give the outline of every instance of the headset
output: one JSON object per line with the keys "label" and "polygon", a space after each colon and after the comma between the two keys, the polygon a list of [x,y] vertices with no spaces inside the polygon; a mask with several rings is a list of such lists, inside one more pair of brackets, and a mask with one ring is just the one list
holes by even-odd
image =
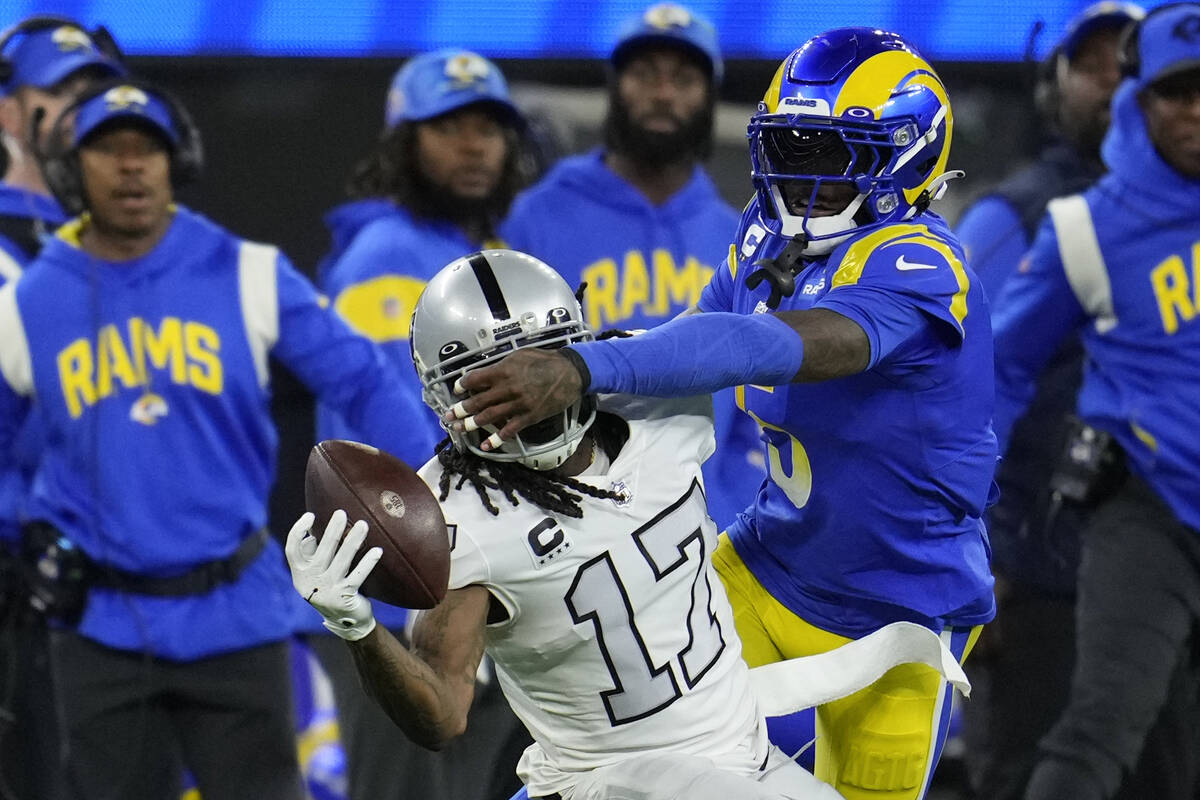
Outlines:
{"label": "headset", "polygon": [[47,186],[65,210],[74,215],[82,213],[87,207],[78,155],[78,147],[72,143],[69,123],[82,105],[117,86],[131,86],[162,100],[167,107],[179,140],[170,151],[170,176],[172,188],[176,190],[197,180],[203,169],[203,149],[200,134],[190,115],[180,101],[171,94],[144,80],[127,77],[109,79],[91,87],[65,107],[52,127],[48,139],[47,151],[36,154]]}
{"label": "headset", "polygon": [[[1055,120],[1060,99],[1060,95],[1069,65],[1064,48],[1066,41],[1059,41],[1045,57],[1036,63],[1035,72],[1034,99],[1035,107],[1040,117],[1053,127],[1057,124]],[[1117,44],[1117,56],[1122,77],[1126,76],[1123,67],[1124,59],[1123,54],[1130,34],[1142,21],[1134,19],[1122,26],[1116,26],[1120,31],[1120,37]],[[1032,61],[1033,39],[1027,44],[1026,59]],[[1176,2],[1168,5],[1178,5]]]}
{"label": "headset", "polygon": [[1150,18],[1159,13],[1170,9],[1186,6],[1194,8],[1198,5],[1194,2],[1171,2],[1153,8],[1140,20],[1128,29],[1124,34],[1118,46],[1118,61],[1120,72],[1122,78],[1140,78],[1141,67],[1140,50],[1140,30]]}
{"label": "headset", "polygon": [[75,27],[85,32],[99,51],[104,55],[119,63],[123,63],[124,56],[112,35],[103,25],[90,30],[75,20],[68,17],[55,15],[36,15],[27,18],[11,26],[0,33],[0,85],[5,84],[11,79],[16,68],[11,60],[5,57],[4,53],[12,41],[19,36],[28,35],[39,31],[66,26]]}

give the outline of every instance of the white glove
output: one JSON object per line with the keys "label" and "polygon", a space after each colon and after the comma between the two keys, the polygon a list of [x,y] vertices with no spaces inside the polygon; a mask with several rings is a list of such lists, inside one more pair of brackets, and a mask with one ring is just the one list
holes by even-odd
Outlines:
{"label": "white glove", "polygon": [[316,517],[311,513],[303,514],[289,531],[285,547],[285,555],[291,570],[293,586],[323,617],[325,627],[344,640],[357,641],[368,635],[377,626],[370,602],[358,589],[382,557],[382,548],[372,547],[351,571],[352,559],[366,538],[367,522],[359,520],[343,538],[347,520],[346,512],[338,509],[331,517],[320,542],[309,533]]}

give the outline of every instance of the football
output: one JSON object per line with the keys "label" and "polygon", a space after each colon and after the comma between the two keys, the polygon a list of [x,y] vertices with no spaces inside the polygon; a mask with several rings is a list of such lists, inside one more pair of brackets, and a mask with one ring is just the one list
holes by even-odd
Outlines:
{"label": "football", "polygon": [[379,546],[384,551],[381,559],[360,589],[364,595],[389,604],[414,609],[432,608],[442,600],[447,590],[450,563],[448,530],[437,499],[413,469],[397,458],[368,445],[344,440],[325,440],[313,447],[307,462],[305,485],[306,507],[317,517],[312,533],[320,538],[333,512],[340,508],[348,514],[348,526],[361,519],[368,523],[368,534],[353,563],[372,547]]}

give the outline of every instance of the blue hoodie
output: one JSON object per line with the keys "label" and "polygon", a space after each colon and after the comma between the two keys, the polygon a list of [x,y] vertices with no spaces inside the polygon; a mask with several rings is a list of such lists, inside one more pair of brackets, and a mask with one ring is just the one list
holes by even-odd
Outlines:
{"label": "blue hoodie", "polygon": [[[32,260],[43,243],[37,239],[39,221],[48,232],[59,226],[66,217],[54,199],[0,182],[0,217],[15,228],[23,229],[19,237],[5,236],[8,225],[0,226],[0,287],[10,280],[16,280]],[[42,436],[36,425],[30,420],[23,428],[14,445],[13,459],[0,461],[0,545],[6,542],[11,546],[17,541],[22,509],[42,445]]]}
{"label": "blue hoodie", "polygon": [[1113,121],[1101,151],[1110,173],[1082,195],[1090,214],[1111,287],[1114,326],[1092,324],[1068,282],[1059,253],[1059,240],[1048,216],[1024,264],[1009,280],[995,306],[997,393],[995,428],[1003,441],[1030,400],[1038,373],[1068,332],[1080,328],[1088,357],[1077,412],[1090,424],[1113,435],[1126,452],[1131,469],[1148,482],[1184,523],[1200,531],[1200,370],[1200,180],[1185,178],[1165,163],[1150,140],[1133,81],[1126,80],[1113,98]]}
{"label": "blue hoodie", "polygon": [[[51,523],[93,560],[143,576],[170,577],[231,555],[243,539],[267,524],[267,497],[274,477],[277,436],[271,417],[268,357],[276,357],[325,402],[337,407],[382,449],[403,450],[411,421],[420,413],[410,398],[399,390],[382,353],[319,304],[315,291],[275,248],[245,242],[180,206],[160,243],[144,257],[116,264],[92,257],[78,246],[79,223],[64,225],[19,282],[0,290],[0,453],[7,449],[24,414],[30,407],[47,433],[47,444],[35,477],[28,515]],[[110,647],[187,661],[285,638],[290,633],[292,589],[279,546],[274,542],[236,579],[200,596],[156,597],[92,588],[79,628],[80,634]]]}
{"label": "blue hoodie", "polygon": [[[530,253],[556,269],[573,288],[585,281],[588,285],[581,302],[588,323],[598,332],[611,328],[638,329],[656,327],[697,303],[714,270],[726,257],[738,225],[739,214],[721,199],[710,177],[698,166],[685,186],[658,207],[605,165],[602,149],[561,160],[542,181],[518,197],[501,233],[513,248]],[[718,451],[704,466],[705,488],[711,516],[723,529],[751,504],[765,476],[763,451],[756,424],[737,409],[731,388],[713,395]]]}

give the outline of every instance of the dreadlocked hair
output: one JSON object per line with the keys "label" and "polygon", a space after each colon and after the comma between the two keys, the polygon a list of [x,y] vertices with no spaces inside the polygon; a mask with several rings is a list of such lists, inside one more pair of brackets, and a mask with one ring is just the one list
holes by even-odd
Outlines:
{"label": "dreadlocked hair", "polygon": [[[443,470],[439,482],[439,501],[446,501],[451,490],[461,490],[468,482],[474,488],[486,510],[494,516],[500,513],[499,507],[491,500],[490,492],[499,492],[515,507],[519,505],[519,497],[549,512],[579,519],[584,514],[580,503],[583,495],[620,502],[626,499],[625,495],[606,489],[601,489],[567,476],[558,475],[552,471],[541,471],[513,462],[503,462],[486,459],[472,452],[457,450],[447,436],[436,446],[435,454]],[[599,411],[587,434],[611,459],[616,457],[628,436],[628,426],[620,417]]]}

